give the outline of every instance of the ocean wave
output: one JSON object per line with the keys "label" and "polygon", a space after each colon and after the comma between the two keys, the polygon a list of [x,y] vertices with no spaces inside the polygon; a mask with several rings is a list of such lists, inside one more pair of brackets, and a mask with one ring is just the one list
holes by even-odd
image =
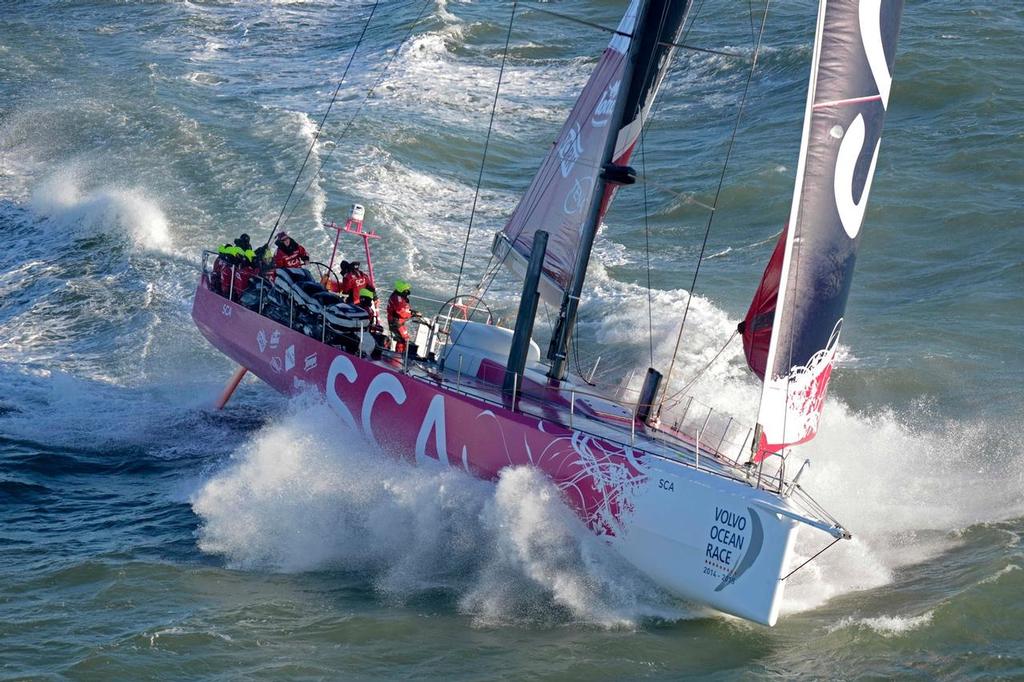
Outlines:
{"label": "ocean wave", "polygon": [[388,599],[403,600],[437,588],[455,595],[460,609],[482,625],[578,622],[604,627],[631,628],[646,618],[677,619],[694,615],[651,585],[589,531],[562,501],[558,491],[541,472],[528,468],[506,469],[494,485],[449,468],[420,468],[375,452],[359,437],[345,432],[328,407],[318,402],[297,407],[290,416],[266,428],[240,449],[223,470],[206,480],[192,497],[193,510],[200,518],[199,547],[205,552],[221,556],[235,568],[291,572],[325,570],[359,571]]}
{"label": "ocean wave", "polygon": [[70,165],[52,174],[33,192],[30,207],[38,216],[44,219],[51,230],[65,237],[69,234],[88,236],[99,234],[130,235],[139,248],[170,252],[172,246],[167,218],[157,203],[148,198],[143,189],[107,186],[83,190],[82,169]]}
{"label": "ocean wave", "polygon": [[828,628],[829,633],[850,628],[857,628],[870,630],[885,637],[896,637],[927,626],[932,622],[933,612],[929,611],[917,616],[882,616],[862,618],[855,618],[851,617],[845,618]]}

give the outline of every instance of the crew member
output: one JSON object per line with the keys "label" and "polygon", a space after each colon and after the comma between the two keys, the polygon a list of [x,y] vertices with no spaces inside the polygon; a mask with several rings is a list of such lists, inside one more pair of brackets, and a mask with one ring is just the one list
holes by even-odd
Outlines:
{"label": "crew member", "polygon": [[248,234],[242,233],[234,242],[237,261],[233,275],[233,284],[230,291],[234,299],[238,300],[241,295],[248,287],[252,278],[259,275],[259,271],[255,261],[256,255],[252,247],[250,238]]}
{"label": "crew member", "polygon": [[360,263],[355,261],[348,264],[348,271],[343,273],[341,288],[341,295],[345,297],[347,302],[358,304],[361,290],[368,287],[372,287],[369,277],[359,269]]}
{"label": "crew member", "polygon": [[249,280],[253,274],[253,261],[256,253],[252,250],[249,234],[244,233],[235,239],[233,244],[225,244],[218,248],[218,257],[214,263],[212,277],[219,293],[226,295],[232,294],[236,299],[248,284]]}
{"label": "crew member", "polygon": [[273,260],[273,254],[269,246],[265,244],[255,249],[254,254],[254,264],[257,269],[260,276],[272,282],[275,278],[276,274],[276,269]]}
{"label": "crew member", "polygon": [[242,233],[239,237],[234,240],[234,244],[237,250],[238,256],[251,264],[255,259],[255,253],[252,248],[250,236],[246,233]]}
{"label": "crew member", "polygon": [[231,265],[235,259],[234,252],[235,246],[231,243],[227,243],[217,248],[217,257],[213,264],[210,279],[210,283],[212,290],[219,294],[224,295],[227,290],[222,286],[222,282],[226,276],[230,282],[230,277]]}
{"label": "crew member", "polygon": [[395,341],[395,351],[401,353],[405,352],[409,338],[409,334],[406,324],[413,316],[420,315],[417,311],[411,308],[409,301],[409,297],[411,293],[411,285],[403,280],[397,280],[387,305],[387,318],[390,331]]}
{"label": "crew member", "polygon": [[293,239],[286,232],[281,232],[277,236],[274,244],[278,247],[274,257],[274,265],[279,268],[302,268],[310,259],[306,250],[303,246]]}
{"label": "crew member", "polygon": [[375,289],[371,286],[367,286],[359,291],[359,296],[356,300],[355,305],[367,311],[369,315],[369,326],[372,331],[380,329],[380,326],[375,305],[376,295]]}
{"label": "crew member", "polygon": [[321,284],[330,292],[343,295],[342,284],[351,267],[348,261],[342,260],[339,265],[340,279],[333,278],[331,271],[326,271],[321,279]]}

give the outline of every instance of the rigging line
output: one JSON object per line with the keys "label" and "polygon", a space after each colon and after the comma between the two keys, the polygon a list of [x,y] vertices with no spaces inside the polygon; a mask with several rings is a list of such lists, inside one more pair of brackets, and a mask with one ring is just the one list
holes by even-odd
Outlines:
{"label": "rigging line", "polygon": [[[653,305],[650,256],[650,233],[648,199],[647,184],[644,182],[643,191],[644,219],[645,253],[647,284],[648,322],[649,334],[650,367],[654,367],[653,320]],[[642,171],[646,176],[645,132],[641,124],[640,135],[640,150]]]}
{"label": "rigging line", "polygon": [[[498,261],[498,265],[490,275],[491,279],[488,282],[488,277],[487,268],[477,285],[475,291],[478,295],[481,290],[488,290],[493,280],[502,265],[511,253],[512,249],[511,246],[526,228],[533,213],[541,204],[542,192],[536,192],[531,198],[528,187],[527,192],[520,201],[521,203],[528,198],[532,199],[532,203],[526,208],[520,229],[515,235],[507,234],[510,242],[509,248],[505,252],[501,259]],[[532,187],[536,182],[542,185],[546,184],[548,180],[554,173],[558,167],[558,163],[552,163],[545,169],[542,161],[542,165],[530,186]],[[538,11],[585,24],[582,20],[578,20],[573,17],[566,16],[537,7],[532,7]],[[583,163],[578,163],[579,167],[588,167],[596,169],[596,165],[591,166]],[[617,32],[595,24],[594,27],[611,32]],[[487,267],[489,267],[494,260],[494,255],[492,251]],[[556,137],[556,142],[552,144],[552,148],[558,142]],[[620,34],[632,38],[626,34]],[[521,207],[517,206],[516,211]]]}
{"label": "rigging line", "polygon": [[756,38],[754,20],[753,0],[748,0],[748,15],[750,24],[751,36],[751,44],[754,45]]}
{"label": "rigging line", "polygon": [[[522,226],[516,235],[508,235],[511,242],[514,242],[526,227],[532,214],[540,203],[541,193],[537,193],[533,198],[533,204],[526,209],[525,215]],[[546,183],[550,176],[553,175],[554,171],[559,165],[554,163],[546,170],[542,166],[536,179],[542,183]],[[488,275],[486,267],[484,273],[476,287],[476,291],[478,295],[481,290],[485,290],[489,288],[490,284],[487,280]],[[493,278],[500,270],[500,266],[511,253],[511,247],[505,253],[498,265],[490,276]],[[661,101],[655,101],[651,114],[644,117],[644,121],[641,126],[641,128],[647,125],[646,121],[649,121],[653,116],[653,110],[660,106]],[[693,25],[693,21],[683,34],[684,41]],[[667,16],[668,8],[667,5],[661,18],[662,24]],[[701,0],[700,4],[695,15],[699,15],[705,0]],[[488,261],[487,268],[494,260],[494,254],[492,253]],[[533,7],[539,11],[551,13],[549,10],[544,10],[540,8]],[[571,20],[576,20],[572,17],[564,17]],[[579,166],[586,167],[581,162]],[[562,16],[554,12],[555,16]],[[597,26],[602,29],[605,27]],[[693,200],[700,205],[702,204]]]}
{"label": "rigging line", "polygon": [[[633,37],[632,33],[627,33],[614,28],[591,22],[569,15],[538,7],[530,7],[535,11],[546,14],[571,22],[599,30],[604,32],[629,38]],[[746,60],[743,54],[700,47],[683,43],[665,42],[660,42],[658,44],[680,48],[697,52],[713,54]]]}
{"label": "rigging line", "polygon": [[379,4],[380,0],[375,1],[355,45],[329,104],[318,127],[301,166],[267,239],[264,246],[269,245],[280,223],[285,211],[318,139],[323,129],[324,124],[335,102],[368,28]]}
{"label": "rigging line", "polygon": [[[526,192],[520,200],[521,205],[516,207],[513,214],[522,208],[524,215],[520,229],[515,235],[507,234],[510,244],[501,258],[489,274],[487,270],[495,260],[495,255],[492,251],[483,275],[476,286],[474,294],[480,296],[489,289],[502,266],[513,250],[511,246],[527,227],[534,211],[541,205],[543,193],[539,191],[530,196],[528,187]],[[555,173],[559,167],[558,163],[552,162],[546,169],[543,162],[530,186],[531,188],[534,184],[545,185]],[[598,169],[597,165],[586,164],[579,161],[577,166]],[[533,7],[539,11],[550,12],[541,8]],[[531,203],[523,205],[524,201],[529,199]],[[550,145],[554,147],[557,143],[557,139]]]}
{"label": "rigging line", "polygon": [[732,334],[721,347],[716,354],[701,370],[697,372],[693,378],[678,391],[664,399],[663,402],[672,401],[686,393],[701,377],[722,354],[731,343],[738,333],[735,329]]}
{"label": "rigging line", "polygon": [[[693,13],[693,18],[688,21],[685,26],[680,40],[680,44],[684,43],[695,25],[703,9],[704,4],[704,0],[700,0],[700,4],[698,5]],[[660,108],[665,99],[663,98],[655,101],[650,114],[647,118],[651,120],[655,119],[656,113]],[[686,18],[689,18],[690,12],[688,9]],[[691,2],[691,8],[694,6]]]}
{"label": "rigging line", "polygon": [[669,194],[687,204],[693,204],[710,211],[714,211],[715,207],[711,205],[694,198],[692,194],[688,194],[676,190],[672,188],[654,181],[644,174],[637,176],[637,181],[642,181],[647,184],[658,190]]}
{"label": "rigging line", "polygon": [[[727,170],[742,117],[750,85],[757,63],[771,0],[767,0],[762,18],[760,30],[743,90],[730,139],[726,151],[713,203],[715,210],[717,208]],[[717,211],[713,210],[709,214],[704,237],[697,261],[691,286],[680,325],[675,347],[659,405],[658,410],[655,414],[659,414],[663,405],[682,339],[683,332],[694,293],[700,268],[706,249],[714,217]]]}
{"label": "rigging line", "polygon": [[746,62],[746,57],[741,53],[699,47],[683,43],[679,43],[666,41],[660,41],[659,44],[688,50],[696,52],[728,57]]}
{"label": "rigging line", "polygon": [[578,341],[579,337],[579,333],[578,329],[579,325],[575,325],[573,330],[574,338],[572,349],[576,370],[579,377],[581,379],[587,384],[592,387],[597,385],[586,378],[584,374],[580,363],[579,346]]}
{"label": "rigging line", "polygon": [[294,204],[292,208],[282,222],[282,226],[291,219],[298,207],[300,199],[306,195],[329,161],[337,147],[337,143],[344,139],[354,124],[359,115],[377,88],[383,80],[391,65],[400,53],[402,48],[408,41],[416,27],[422,19],[427,8],[433,0],[424,0],[419,12],[403,38],[394,51],[356,109],[350,117],[337,138],[335,146],[329,149],[325,156]]}
{"label": "rigging line", "polygon": [[[485,165],[488,147],[494,121],[504,71],[508,54],[511,34],[514,22],[517,5],[517,0],[513,0],[508,30],[496,87],[481,163],[474,199],[466,234],[455,293],[455,297],[458,298],[465,264],[475,211]],[[472,294],[481,302],[495,280],[497,270],[507,257],[509,250],[498,264],[486,287],[481,290],[483,278]],[[469,326],[462,327],[452,343],[457,343],[462,334]],[[484,274],[493,259],[493,253]]]}
{"label": "rigging line", "polygon": [[621,36],[628,38],[633,38],[632,34],[621,31],[616,28],[613,28],[596,23],[587,21],[576,17],[535,6],[531,6],[532,10],[555,17],[574,23],[597,29],[604,32]]}
{"label": "rigging line", "polygon": [[517,5],[517,0],[513,0],[511,13],[494,96],[492,104],[492,108],[476,186],[462,254],[455,292],[455,297],[458,297],[464,272],[465,263],[482,181],[491,136],[505,67],[508,55],[511,35],[513,27]]}
{"label": "rigging line", "polygon": [[790,572],[784,577],[780,579],[780,583],[786,580],[791,576],[837,543],[838,542],[845,538],[841,537],[836,538],[830,543],[811,557],[802,563],[796,568]]}
{"label": "rigging line", "polygon": [[684,31],[682,38],[684,42],[692,30],[698,19],[703,9],[704,4],[705,4],[704,0],[700,0],[700,4],[698,5],[693,18],[690,22],[688,27]]}
{"label": "rigging line", "polygon": [[[644,191],[644,223],[646,248],[647,293],[648,305],[650,359],[653,367],[653,325],[649,243],[649,220],[646,185]],[[641,149],[642,170],[646,173],[644,141],[644,127],[647,121],[646,114],[651,106],[642,100],[637,102],[637,110],[630,112],[631,120],[639,121],[639,137]],[[573,327],[573,351],[577,372],[584,381],[592,386],[596,385],[587,380],[583,375],[579,360],[579,323]],[[654,35],[661,36],[668,16],[669,7],[666,3],[658,20]],[[659,67],[651,59],[647,64],[641,83],[647,83],[653,72]],[[595,185],[593,192],[601,192],[605,197],[609,196],[609,190],[607,185],[603,185],[600,189]],[[619,132],[626,126],[624,116],[623,125]],[[597,218],[600,223],[603,219],[603,215]]]}
{"label": "rigging line", "polygon": [[[650,234],[648,192],[646,183],[644,183],[643,196],[644,213],[645,265],[647,280],[648,326],[650,367],[654,366],[653,319],[653,303],[650,260]],[[642,173],[646,178],[646,160],[645,131],[653,105],[646,107],[640,101],[639,108],[635,115],[640,124],[639,129],[640,152]],[[667,19],[669,8],[666,4],[659,21],[656,35],[660,35]],[[651,77],[652,70],[659,67],[650,61],[644,74],[644,83]],[[578,351],[578,343],[575,343],[574,349],[578,374],[583,377],[579,364]],[[679,47],[675,43],[659,41],[658,45],[674,46]],[[574,330],[578,340],[578,324]]]}
{"label": "rigging line", "polygon": [[[651,276],[649,208],[647,186],[644,182],[643,193],[644,219],[645,253],[645,264],[647,280],[647,290],[650,366],[654,367],[653,318],[653,302]],[[640,146],[641,168],[643,175],[646,176],[646,159],[645,130],[648,120],[647,114],[651,107],[645,107],[641,101],[637,116],[640,123],[639,138]],[[669,6],[666,4],[659,22],[657,36],[662,34],[668,14]],[[658,68],[653,62],[649,62],[644,77],[644,83],[651,77],[652,69]]]}

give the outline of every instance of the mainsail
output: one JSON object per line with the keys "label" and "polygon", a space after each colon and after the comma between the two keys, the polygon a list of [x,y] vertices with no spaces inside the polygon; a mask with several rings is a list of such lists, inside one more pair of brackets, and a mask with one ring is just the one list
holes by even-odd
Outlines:
{"label": "mainsail", "polygon": [[[903,0],[821,0],[796,184],[780,268],[769,265],[745,323],[744,346],[753,369],[765,372],[758,420],[761,430],[754,461],[811,439],[816,433],[836,352],[853,271],[862,221],[873,177],[889,95]],[[766,335],[754,329],[757,315],[771,314],[774,322],[766,351],[763,346]],[[777,299],[771,307],[771,287],[777,287]],[[759,369],[753,359],[766,358]]]}
{"label": "mainsail", "polygon": [[[688,0],[632,0],[614,35],[551,148],[505,227],[496,235],[493,251],[506,265],[521,272],[532,249],[534,235],[539,229],[550,233],[540,290],[542,297],[553,305],[560,305],[572,279],[575,266],[588,233],[596,230],[617,186],[604,174],[609,136],[617,135],[611,161],[615,166],[624,166],[628,161],[669,64],[684,22]],[[595,192],[600,192],[601,207],[595,224],[588,225],[588,210],[595,198]],[[616,106],[619,97],[625,97],[621,107]]]}

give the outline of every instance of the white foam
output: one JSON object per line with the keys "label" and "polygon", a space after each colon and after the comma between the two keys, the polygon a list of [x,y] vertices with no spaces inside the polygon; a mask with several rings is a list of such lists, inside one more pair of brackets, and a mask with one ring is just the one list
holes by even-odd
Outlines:
{"label": "white foam", "polygon": [[858,628],[871,630],[885,637],[895,637],[924,627],[932,623],[933,611],[929,611],[919,616],[902,617],[898,616],[882,616],[866,618],[855,618],[851,617],[845,618],[829,628],[829,632],[834,632],[842,629],[853,628]]}
{"label": "white foam", "polygon": [[[303,148],[307,149],[312,145],[306,167],[297,187],[301,192],[310,182],[310,177],[322,166],[321,153],[328,143],[324,137],[316,138],[318,125],[308,114],[301,112],[292,112],[289,117],[292,124],[297,126],[298,132],[303,141]],[[319,227],[325,222],[324,215],[327,203],[327,197],[322,185],[322,176],[318,175],[311,185],[309,192],[302,196],[311,197],[311,205],[312,222],[315,227]]]}
{"label": "white foam", "polygon": [[[896,568],[928,560],[960,543],[955,531],[979,523],[1024,516],[1024,473],[1021,437],[1009,437],[987,422],[970,423],[934,420],[923,406],[911,406],[904,414],[889,410],[865,415],[854,410],[833,392],[828,396],[818,436],[793,456],[812,460],[800,483],[854,534],[854,540],[841,542],[789,578],[783,609],[785,613],[815,608],[835,596],[891,583]],[[597,258],[588,273],[589,295],[582,320],[584,338],[607,355],[626,355],[636,368],[645,369],[649,360],[646,288],[610,279]],[[747,424],[754,423],[761,386],[746,367],[739,339],[734,339],[689,390],[696,399]],[[692,300],[675,373],[669,388],[670,394],[686,386],[713,358],[731,336],[737,322],[712,302],[698,294]],[[668,368],[687,294],[684,290],[652,291],[654,307],[654,367]],[[796,567],[831,541],[830,536],[805,528],[800,533],[791,567]],[[631,388],[638,388],[643,374],[635,372]]]}
{"label": "white foam", "polygon": [[[372,227],[385,236],[387,247],[379,253],[379,270],[402,274],[412,280],[419,274],[430,280],[437,293],[450,291],[455,285],[457,272],[449,270],[458,264],[473,199],[473,187],[455,180],[416,170],[396,160],[389,154],[376,148],[367,148],[358,155],[345,183],[367,208],[367,228]],[[489,228],[514,208],[515,197],[485,189],[481,193],[474,225],[474,238],[469,241],[467,259],[471,272],[476,276],[490,254]],[[441,253],[445,256],[440,262],[448,268],[437,266]]]}
{"label": "white foam", "polygon": [[980,580],[978,584],[990,584],[999,581],[1004,576],[1016,571],[1022,570],[1021,566],[1016,564],[1011,563],[1001,569],[992,575]]}
{"label": "white foam", "polygon": [[48,225],[66,235],[87,236],[98,234],[122,234],[130,236],[138,248],[170,252],[172,246],[167,219],[158,204],[147,196],[144,189],[107,186],[91,189],[83,189],[84,173],[74,166],[68,166],[50,176],[37,187],[32,195],[30,207],[33,212],[47,220]]}
{"label": "white foam", "polygon": [[[390,108],[420,112],[427,110],[439,124],[449,123],[464,129],[469,122],[482,131],[487,126],[501,67],[500,53],[475,62],[453,56],[451,49],[463,40],[464,25],[442,8],[439,16],[447,24],[442,28],[413,36],[403,48],[388,72],[378,93]],[[560,125],[589,75],[600,52],[599,48],[586,57],[546,63],[507,63],[502,78],[499,100],[499,114],[493,123],[496,132],[521,141],[523,129],[549,129]]]}
{"label": "white foam", "polygon": [[365,572],[378,591],[390,598],[403,599],[425,590],[441,588],[458,594],[460,607],[482,623],[571,619],[606,627],[633,627],[641,617],[678,618],[689,615],[627,567],[618,556],[591,534],[561,501],[557,490],[541,473],[527,468],[506,470],[495,486],[449,468],[420,468],[369,451],[364,441],[344,431],[331,411],[323,403],[299,403],[291,415],[262,431],[235,455],[232,462],[195,492],[191,504],[202,520],[199,544],[203,551],[224,556],[233,567],[287,572],[332,569]]}

